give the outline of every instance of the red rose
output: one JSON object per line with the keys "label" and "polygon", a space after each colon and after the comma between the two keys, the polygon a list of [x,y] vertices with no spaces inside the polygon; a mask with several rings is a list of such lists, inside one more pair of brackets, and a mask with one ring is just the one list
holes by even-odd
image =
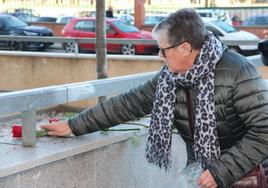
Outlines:
{"label": "red rose", "polygon": [[[18,124],[13,124],[12,129],[12,137],[15,138],[21,138],[22,136],[22,126]],[[47,136],[48,134],[48,130],[40,130],[36,131],[36,135],[37,139],[39,137]]]}
{"label": "red rose", "polygon": [[13,124],[12,129],[12,137],[17,138],[18,138],[22,137],[22,126],[17,124]]}
{"label": "red rose", "polygon": [[57,118],[49,118],[49,123],[56,122],[60,120]]}

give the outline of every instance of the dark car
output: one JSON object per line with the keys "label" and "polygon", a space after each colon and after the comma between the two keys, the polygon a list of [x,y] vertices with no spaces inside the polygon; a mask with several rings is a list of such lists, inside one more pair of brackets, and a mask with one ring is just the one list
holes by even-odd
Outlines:
{"label": "dark car", "polygon": [[[110,18],[106,18],[106,38],[125,39],[143,39],[152,40],[152,36],[151,32],[139,30],[139,29],[132,25],[127,24],[119,19]],[[66,25],[62,31],[62,35],[65,37],[71,37],[92,38],[96,38],[96,19],[93,17],[89,18],[74,18]],[[125,55],[146,54],[154,54],[159,51],[155,44],[115,44],[107,43],[107,52],[112,53],[121,53]],[[95,51],[95,43],[82,43],[78,45],[80,51]],[[74,43],[68,43],[64,45],[65,50],[70,53],[74,52],[75,48]]]}
{"label": "dark car", "polygon": [[57,20],[57,18],[53,17],[40,17],[38,18],[37,18],[36,22],[56,22]]}
{"label": "dark car", "polygon": [[242,24],[242,26],[268,26],[268,15],[255,15],[257,16],[248,17]]}
{"label": "dark car", "polygon": [[18,18],[24,22],[28,23],[29,22],[34,22],[38,19],[39,15],[38,13],[31,9],[19,8],[18,8],[13,11],[15,12],[9,13],[9,14],[14,16]]}
{"label": "dark car", "polygon": [[[42,36],[53,36],[53,32],[49,29],[45,27],[37,26],[30,26],[17,18],[13,16],[5,14],[0,14],[0,35],[21,36],[27,36],[31,37]],[[0,41],[0,47],[10,48],[14,50],[16,50],[37,49],[42,50],[47,48],[54,43],[34,42],[20,42],[4,41]]]}
{"label": "dark car", "polygon": [[39,17],[30,14],[24,13],[11,13],[10,15],[14,16],[16,17],[22,21],[27,23],[32,22],[36,22],[38,18]]}

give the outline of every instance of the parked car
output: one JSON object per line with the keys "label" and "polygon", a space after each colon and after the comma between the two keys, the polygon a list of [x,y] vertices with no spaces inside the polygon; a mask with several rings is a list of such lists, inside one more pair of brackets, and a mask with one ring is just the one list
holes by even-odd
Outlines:
{"label": "parked car", "polygon": [[39,17],[30,14],[24,13],[12,13],[9,15],[12,15],[16,17],[22,21],[27,23],[32,22],[36,22],[38,18]]}
{"label": "parked car", "polygon": [[250,17],[249,17],[246,19],[245,20],[242,24],[242,26],[268,26],[268,15],[266,14],[267,15],[263,14],[265,15],[257,15]]}
{"label": "parked car", "polygon": [[232,24],[230,16],[228,11],[224,10],[216,9],[196,9],[196,10],[202,18],[216,19],[219,20],[226,22],[229,24]]}
{"label": "parked car", "polygon": [[155,25],[156,24],[166,17],[165,15],[149,15],[151,16],[146,16],[144,21],[144,25]]}
{"label": "parked car", "polygon": [[57,18],[53,17],[40,17],[35,21],[38,22],[56,22]]}
{"label": "parked car", "polygon": [[[53,32],[49,29],[45,27],[37,26],[28,26],[28,25],[17,18],[11,15],[4,14],[0,14],[0,35],[21,36],[53,36]],[[0,41],[0,47],[10,48],[14,50],[21,50],[32,49],[32,48],[41,50],[45,49],[54,43],[34,42],[22,42]]]}
{"label": "parked car", "polygon": [[[114,18],[106,18],[106,38],[129,39],[152,39],[151,32],[145,31],[141,31],[137,28],[122,21]],[[73,18],[63,29],[61,34],[65,37],[71,37],[92,38],[96,37],[95,29],[96,19],[93,17],[89,18]],[[111,44],[107,43],[107,52],[114,53],[121,53],[126,55],[143,54],[149,54],[153,53],[157,51],[156,45],[138,44]],[[86,50],[95,52],[95,43],[90,43],[84,44],[80,43],[79,46],[79,50],[82,51]],[[67,53],[71,53],[75,51],[75,47],[73,43],[67,43],[63,45]]]}
{"label": "parked car", "polygon": [[36,11],[32,9],[22,8],[18,8],[14,10],[14,13],[20,13],[32,15],[38,17],[40,16]]}
{"label": "parked car", "polygon": [[19,9],[15,9],[14,12],[10,13],[9,14],[14,16],[18,18],[22,21],[27,23],[30,22],[34,22],[39,18],[39,14],[33,10],[32,9],[18,8]]}
{"label": "parked car", "polygon": [[56,23],[66,24],[70,22],[71,19],[76,18],[73,16],[62,16],[58,18],[57,17]]}
{"label": "parked car", "polygon": [[133,25],[134,25],[134,16],[127,14],[121,14],[117,15],[117,18],[122,21],[123,21],[128,24]]}
{"label": "parked car", "polygon": [[[204,24],[205,22],[206,29],[212,31],[214,35],[219,37],[220,39],[227,40],[235,40],[233,41],[242,40],[259,40],[258,36],[257,36],[252,33],[245,31],[239,30],[241,31],[236,30],[233,26],[225,22],[219,20],[211,19],[204,19],[203,17]],[[230,49],[244,55],[254,55],[259,54],[259,52],[257,46],[258,45],[240,45],[238,44],[234,46],[229,46]]]}

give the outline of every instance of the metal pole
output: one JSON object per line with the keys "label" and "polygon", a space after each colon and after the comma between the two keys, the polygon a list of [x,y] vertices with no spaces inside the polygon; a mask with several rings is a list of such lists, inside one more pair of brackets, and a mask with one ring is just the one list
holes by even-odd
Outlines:
{"label": "metal pole", "polygon": [[35,110],[30,110],[32,111],[24,111],[22,114],[22,127],[23,125],[22,132],[22,142],[23,146],[34,147],[36,143],[36,114]]}
{"label": "metal pole", "polygon": [[78,55],[79,53],[79,42],[78,44],[77,39],[74,44],[75,44],[75,55]]}
{"label": "metal pole", "polygon": [[[106,44],[106,29],[105,16],[106,18],[105,11],[105,0],[97,0],[96,3],[96,65],[97,79],[100,79],[107,78],[107,60],[106,53],[107,55]],[[106,97],[104,96],[98,98],[98,102],[100,102],[106,99]]]}

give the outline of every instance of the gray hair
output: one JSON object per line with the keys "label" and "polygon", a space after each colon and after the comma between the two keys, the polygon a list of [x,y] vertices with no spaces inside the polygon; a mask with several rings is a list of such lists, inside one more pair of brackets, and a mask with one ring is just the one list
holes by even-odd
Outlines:
{"label": "gray hair", "polygon": [[[199,49],[201,48],[206,35],[205,32],[205,27],[203,22],[201,18],[197,12],[193,9],[189,8],[185,8],[179,10],[174,13],[172,13],[167,17],[165,18],[154,27],[152,33],[153,31],[153,36],[160,37],[166,37],[166,42],[167,42],[171,45],[175,45],[179,43],[180,42],[186,41],[187,42],[191,45],[193,49]],[[166,35],[164,36],[159,36],[161,35]]]}

